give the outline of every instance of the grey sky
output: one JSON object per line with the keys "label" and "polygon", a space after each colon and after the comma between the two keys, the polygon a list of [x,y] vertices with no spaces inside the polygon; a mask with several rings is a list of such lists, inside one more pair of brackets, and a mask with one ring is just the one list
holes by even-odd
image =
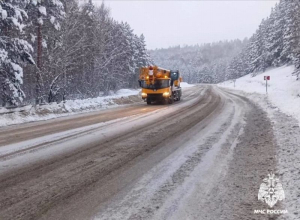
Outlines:
{"label": "grey sky", "polygon": [[[145,36],[148,49],[163,48],[178,45],[186,45],[206,43],[222,40],[250,37],[255,31],[263,18],[269,16],[271,9],[278,1],[273,0],[263,1],[206,1],[128,1],[118,1],[106,0],[105,2],[111,9],[111,14],[117,21],[127,21],[134,30],[136,34],[144,34]],[[94,0],[95,3],[100,5],[101,1]]]}

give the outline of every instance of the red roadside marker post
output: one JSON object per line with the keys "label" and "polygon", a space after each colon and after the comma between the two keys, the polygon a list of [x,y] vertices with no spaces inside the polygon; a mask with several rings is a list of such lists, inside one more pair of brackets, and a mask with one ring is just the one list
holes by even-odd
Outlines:
{"label": "red roadside marker post", "polygon": [[264,76],[264,80],[266,81],[266,93],[268,93],[267,87],[268,89],[268,83],[267,83],[269,79],[270,81],[270,76]]}

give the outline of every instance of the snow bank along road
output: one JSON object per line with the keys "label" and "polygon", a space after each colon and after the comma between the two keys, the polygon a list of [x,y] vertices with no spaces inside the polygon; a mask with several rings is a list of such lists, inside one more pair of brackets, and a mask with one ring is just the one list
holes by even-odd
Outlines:
{"label": "snow bank along road", "polygon": [[[182,101],[173,105],[157,105],[149,106],[140,104],[104,111],[41,122],[8,127],[0,129],[0,219],[261,219],[267,218],[253,213],[253,209],[267,209],[266,205],[256,199],[259,185],[270,170],[276,171],[276,146],[271,125],[265,113],[258,107],[245,98],[210,85],[203,85],[185,89]],[[279,202],[276,207],[281,207]]]}

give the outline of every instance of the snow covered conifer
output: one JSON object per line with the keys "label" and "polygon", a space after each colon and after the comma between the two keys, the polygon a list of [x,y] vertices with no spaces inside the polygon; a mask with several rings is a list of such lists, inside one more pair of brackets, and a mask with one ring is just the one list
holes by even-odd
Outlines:
{"label": "snow covered conifer", "polygon": [[283,45],[283,33],[285,22],[285,17],[286,11],[285,13],[286,6],[285,1],[280,1],[280,2],[276,8],[275,9],[275,21],[274,25],[273,32],[274,37],[272,43],[271,41],[272,46],[272,50],[271,53],[273,58],[273,62],[272,65],[275,66],[280,66],[282,60],[286,60],[285,59],[282,55]]}
{"label": "snow covered conifer", "polygon": [[22,39],[23,33],[23,29],[25,26],[24,22],[28,17],[27,13],[22,9],[24,2],[20,3],[19,1],[9,0],[4,1],[0,1],[0,73],[1,93],[2,105],[15,105],[19,102],[22,102],[25,95],[20,86],[23,84],[23,71],[22,64],[26,63],[35,64],[30,53],[34,50],[31,46],[26,40]]}
{"label": "snow covered conifer", "polygon": [[286,63],[291,63],[289,62],[294,61],[296,55],[296,51],[299,46],[299,42],[300,16],[300,2],[298,1],[290,0],[285,2],[286,6],[285,21],[284,29],[283,30],[283,50],[281,55],[284,59],[283,61]]}
{"label": "snow covered conifer", "polygon": [[150,58],[146,48],[145,38],[143,34],[141,34],[140,37],[137,38],[137,42],[138,56],[138,65],[139,67],[144,66],[150,65],[151,61],[151,58]]}
{"label": "snow covered conifer", "polygon": [[[37,62],[39,69],[41,66],[41,56],[40,52],[41,54],[42,47],[48,47],[46,46],[47,42],[42,38],[46,35],[42,33],[43,28],[42,28],[45,23],[46,22],[52,25],[48,25],[51,26],[57,30],[61,30],[61,26],[60,22],[64,15],[65,15],[63,3],[59,0],[27,0],[28,2],[26,9],[28,13],[29,18],[31,22],[31,29],[32,27],[37,29],[37,31],[30,31],[32,42],[33,43],[34,43],[36,38],[37,40],[38,48],[37,50],[38,54],[37,58]],[[34,34],[37,33],[37,35]]]}
{"label": "snow covered conifer", "polygon": [[60,21],[65,15],[63,3],[59,0],[27,0],[27,4],[26,9],[30,21],[30,25],[28,25],[27,31],[29,34],[31,42],[34,46],[34,51],[36,59],[38,70],[34,70],[36,78],[36,104],[40,103],[42,99],[41,89],[43,88],[42,81],[45,81],[47,79],[44,79],[45,75],[43,68],[43,63],[45,60],[45,58],[49,58],[42,49],[44,48],[48,48],[49,44],[48,40],[55,29],[55,31],[60,31],[61,27]]}

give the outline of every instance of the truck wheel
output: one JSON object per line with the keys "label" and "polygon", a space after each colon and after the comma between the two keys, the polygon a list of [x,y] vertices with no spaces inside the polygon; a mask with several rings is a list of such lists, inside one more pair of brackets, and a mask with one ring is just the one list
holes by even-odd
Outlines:
{"label": "truck wheel", "polygon": [[178,101],[182,100],[181,99],[182,93],[180,89],[178,92]]}
{"label": "truck wheel", "polygon": [[179,101],[180,99],[180,95],[178,91],[176,91],[175,94],[176,94],[175,99],[175,101]]}
{"label": "truck wheel", "polygon": [[174,102],[174,98],[173,93],[169,99],[169,104],[173,104]]}

